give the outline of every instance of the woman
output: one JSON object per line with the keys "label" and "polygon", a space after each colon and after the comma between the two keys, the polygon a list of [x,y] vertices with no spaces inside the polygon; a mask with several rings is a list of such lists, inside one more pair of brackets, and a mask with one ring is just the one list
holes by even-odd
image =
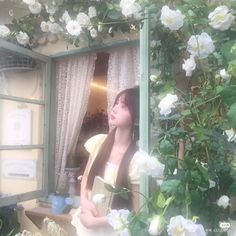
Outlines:
{"label": "woman", "polygon": [[107,182],[127,188],[131,190],[131,193],[128,200],[124,200],[117,195],[113,199],[111,208],[118,209],[127,209],[137,211],[139,207],[139,197],[138,193],[139,187],[139,177],[138,166],[135,154],[137,152],[138,148],[136,144],[138,139],[137,135],[139,116],[139,87],[127,89],[118,94],[109,117],[109,125],[116,127],[107,135],[97,135],[89,139],[84,145],[90,154],[90,157],[83,176],[81,184],[81,201],[80,208],[73,216],[72,224],[76,227],[78,235],[85,236],[99,235],[103,236],[106,235],[113,236],[117,235],[115,231],[109,225],[105,216],[100,215],[91,200],[91,189],[92,189],[95,176],[101,176]]}

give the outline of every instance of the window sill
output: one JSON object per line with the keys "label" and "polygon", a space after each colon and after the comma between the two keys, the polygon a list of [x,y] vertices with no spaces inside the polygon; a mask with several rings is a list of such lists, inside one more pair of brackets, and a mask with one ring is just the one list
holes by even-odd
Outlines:
{"label": "window sill", "polygon": [[37,207],[25,210],[25,214],[40,230],[42,227],[44,218],[47,217],[51,219],[56,222],[61,221],[59,222],[69,223],[70,225],[71,219],[71,215],[69,214],[53,214],[51,208],[52,207],[41,206],[39,206]]}

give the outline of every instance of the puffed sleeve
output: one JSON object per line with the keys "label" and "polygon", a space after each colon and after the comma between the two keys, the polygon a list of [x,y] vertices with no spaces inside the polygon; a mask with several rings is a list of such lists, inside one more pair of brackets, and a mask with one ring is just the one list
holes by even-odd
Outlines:
{"label": "puffed sleeve", "polygon": [[129,175],[130,183],[133,184],[140,184],[140,180],[141,172],[139,166],[140,168],[139,161],[139,156],[138,152],[136,152],[133,157],[130,163],[129,168]]}
{"label": "puffed sleeve", "polygon": [[90,138],[86,141],[84,145],[86,149],[90,154],[90,155],[93,159],[97,154],[102,144],[105,140],[105,138],[108,136],[105,134],[99,134],[97,135],[96,135]]}

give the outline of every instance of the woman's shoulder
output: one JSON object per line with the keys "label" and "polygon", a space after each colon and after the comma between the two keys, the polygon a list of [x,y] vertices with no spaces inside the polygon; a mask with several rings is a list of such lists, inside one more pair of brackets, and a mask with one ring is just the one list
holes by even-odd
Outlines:
{"label": "woman's shoulder", "polygon": [[84,145],[86,149],[89,153],[92,153],[96,148],[101,146],[101,145],[105,140],[107,136],[107,134],[98,134],[96,135],[91,137],[86,141]]}

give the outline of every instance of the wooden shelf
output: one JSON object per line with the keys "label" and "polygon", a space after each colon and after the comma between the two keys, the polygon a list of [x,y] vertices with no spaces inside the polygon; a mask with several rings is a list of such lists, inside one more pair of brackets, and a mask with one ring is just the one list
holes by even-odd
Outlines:
{"label": "wooden shelf", "polygon": [[38,228],[42,228],[43,221],[45,217],[47,217],[55,221],[60,221],[68,223],[72,222],[71,221],[71,215],[69,214],[53,214],[52,211],[51,207],[45,207],[40,206],[35,208],[25,210],[25,214]]}

